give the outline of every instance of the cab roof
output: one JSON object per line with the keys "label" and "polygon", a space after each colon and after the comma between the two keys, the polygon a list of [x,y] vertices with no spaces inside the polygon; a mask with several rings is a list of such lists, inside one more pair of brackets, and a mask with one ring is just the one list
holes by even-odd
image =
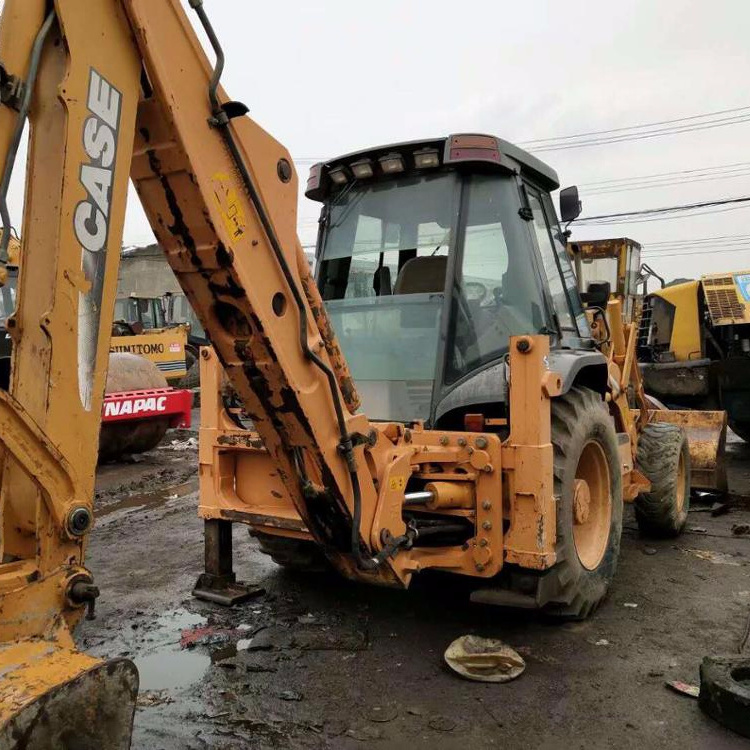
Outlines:
{"label": "cab roof", "polygon": [[337,190],[357,179],[362,181],[392,176],[402,173],[424,172],[447,167],[467,169],[471,171],[493,171],[522,174],[548,191],[559,189],[559,179],[555,170],[523,149],[496,136],[482,134],[466,133],[415,141],[409,141],[378,146],[346,154],[311,166],[306,192],[307,197],[321,202]]}

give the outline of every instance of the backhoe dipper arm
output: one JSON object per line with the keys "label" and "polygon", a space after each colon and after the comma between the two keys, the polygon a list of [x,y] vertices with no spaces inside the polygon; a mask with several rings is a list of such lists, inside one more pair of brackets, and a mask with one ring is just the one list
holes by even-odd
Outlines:
{"label": "backhoe dipper arm", "polygon": [[372,477],[363,458],[356,462],[350,434],[370,431],[366,418],[351,415],[357,401],[342,359],[330,334],[326,313],[310,275],[296,234],[297,181],[288,151],[245,115],[245,106],[228,100],[217,84],[224,58],[200,3],[192,0],[217,52],[217,67],[211,67],[179,3],[124,2],[143,61],[147,83],[138,111],[132,177],[160,245],[210,338],[226,372],[243,401],[305,523],[322,543],[341,550],[351,548],[352,519],[376,497]]}
{"label": "backhoe dipper arm", "polygon": [[[248,117],[245,106],[229,101],[218,84],[224,57],[199,0],[190,0],[215,47],[217,63],[209,62],[179,0],[53,0],[6,0],[0,24],[0,159],[3,165],[0,210],[6,241],[10,230],[5,196],[24,120],[28,117],[30,135],[17,307],[7,326],[14,343],[10,393],[0,395],[0,440],[2,444],[0,611],[0,730],[22,733],[39,720],[39,695],[90,670],[92,681],[104,679],[96,661],[75,651],[70,631],[97,593],[83,564],[85,540],[93,519],[92,502],[99,427],[129,175],[133,180],[159,243],[253,420],[301,517],[322,544],[347,554],[351,564],[391,583],[397,576],[368,538],[378,495],[373,477],[383,470],[364,457],[364,436],[377,440],[364,415],[354,415],[358,400],[296,235],[297,180],[288,152]],[[131,663],[122,661],[109,676],[131,694],[137,679]],[[97,697],[94,710],[109,722],[130,701]],[[50,669],[50,648],[59,657]],[[5,260],[0,242],[0,271]]]}

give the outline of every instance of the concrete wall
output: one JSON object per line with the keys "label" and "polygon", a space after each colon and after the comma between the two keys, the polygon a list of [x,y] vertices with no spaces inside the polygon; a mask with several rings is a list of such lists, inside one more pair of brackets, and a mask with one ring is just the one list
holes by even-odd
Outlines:
{"label": "concrete wall", "polygon": [[125,252],[121,257],[117,292],[118,296],[127,296],[131,294],[142,296],[160,296],[167,292],[177,292],[182,291],[171,269],[167,263],[158,245],[154,244]]}
{"label": "concrete wall", "polygon": [[[160,296],[167,292],[181,293],[181,289],[171,269],[165,259],[162,252],[157,244],[127,250],[121,255],[117,296],[127,296],[134,294],[141,296]],[[315,257],[311,254],[307,254],[308,260],[313,263]]]}

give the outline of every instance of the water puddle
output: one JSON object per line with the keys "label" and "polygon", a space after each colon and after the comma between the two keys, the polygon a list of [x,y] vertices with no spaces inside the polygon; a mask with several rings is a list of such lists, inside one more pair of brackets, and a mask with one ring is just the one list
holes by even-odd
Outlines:
{"label": "water puddle", "polygon": [[209,654],[196,650],[180,650],[179,646],[170,645],[159,649],[147,655],[137,657],[133,660],[138,669],[140,678],[140,690],[145,691],[184,688],[200,680],[211,664],[211,658]]}
{"label": "water puddle", "polygon": [[180,648],[180,637],[183,630],[206,625],[206,617],[183,608],[178,609],[161,614],[148,630],[149,637],[154,638],[156,645],[151,645],[148,651],[134,656],[133,660],[139,670],[141,691],[151,691],[184,688],[200,680],[211,664],[211,656],[203,650],[197,649],[185,650]]}
{"label": "water puddle", "polygon": [[141,510],[150,509],[162,505],[168,501],[187,495],[197,490],[197,480],[194,479],[181,484],[165,488],[155,492],[130,495],[120,500],[106,506],[96,512],[96,518],[100,519],[118,511],[136,509]]}

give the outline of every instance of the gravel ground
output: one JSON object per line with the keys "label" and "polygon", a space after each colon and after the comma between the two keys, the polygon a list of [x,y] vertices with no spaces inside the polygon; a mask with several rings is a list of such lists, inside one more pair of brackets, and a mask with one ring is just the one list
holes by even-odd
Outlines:
{"label": "gravel ground", "polygon": [[[740,504],[724,516],[691,511],[689,531],[676,541],[652,542],[638,537],[632,512],[627,510],[619,568],[608,598],[593,618],[581,624],[551,625],[533,615],[470,604],[460,580],[427,574],[405,593],[350,584],[332,575],[295,576],[284,572],[261,554],[242,526],[234,526],[235,564],[239,577],[264,585],[266,594],[230,611],[191,599],[190,590],[202,567],[202,526],[197,516],[196,449],[171,450],[168,444],[135,464],[101,467],[97,500],[99,515],[87,559],[102,591],[95,621],[82,623],[78,642],[100,656],[128,655],[138,663],[142,682],[133,748],[481,748],[504,747],[565,748],[741,748],[748,743],[703,716],[694,700],[665,688],[666,679],[697,683],[700,660],[706,654],[735,653],[750,610],[750,536],[733,536],[732,525],[750,522],[750,512],[740,502],[750,494],[750,446],[730,440],[730,487]],[[493,685],[462,681],[443,664],[443,651],[453,639],[468,632],[502,639],[520,652],[528,662],[525,673],[513,683]],[[181,639],[199,637],[196,644],[181,649]]]}

